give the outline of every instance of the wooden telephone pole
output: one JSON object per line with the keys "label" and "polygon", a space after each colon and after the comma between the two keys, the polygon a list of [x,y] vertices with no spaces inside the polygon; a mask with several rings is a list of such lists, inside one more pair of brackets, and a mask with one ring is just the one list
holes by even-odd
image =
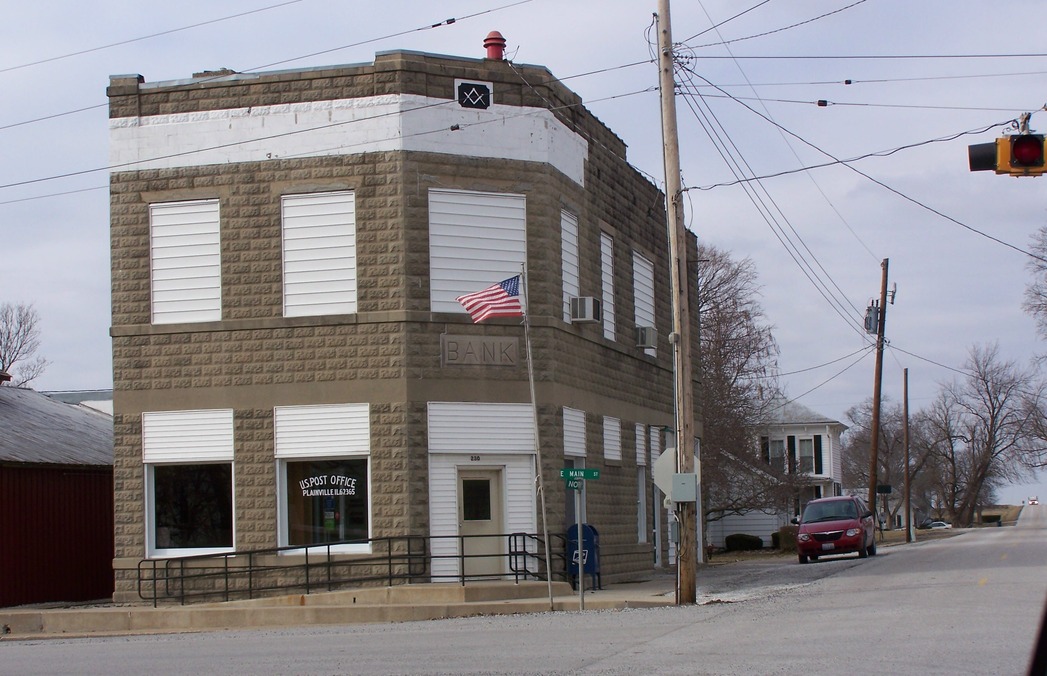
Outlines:
{"label": "wooden telephone pole", "polygon": [[888,264],[889,259],[884,258],[881,263],[882,273],[877,329],[875,372],[873,400],[872,405],[870,463],[869,468],[868,506],[875,511],[878,467],[878,451],[880,420],[881,393],[887,297]]}
{"label": "wooden telephone pole", "polygon": [[[689,308],[689,286],[686,231],[682,211],[682,188],[680,176],[678,135],[675,100],[675,87],[669,0],[658,0],[658,39],[663,148],[666,188],[668,230],[670,245],[673,316],[673,335],[670,340],[674,353],[674,387],[675,391],[677,474],[695,474],[696,490],[698,486],[694,457],[694,415]],[[679,542],[677,550],[678,559],[677,604],[692,604],[696,602],[696,582],[698,553],[697,530],[698,500],[677,502]]]}

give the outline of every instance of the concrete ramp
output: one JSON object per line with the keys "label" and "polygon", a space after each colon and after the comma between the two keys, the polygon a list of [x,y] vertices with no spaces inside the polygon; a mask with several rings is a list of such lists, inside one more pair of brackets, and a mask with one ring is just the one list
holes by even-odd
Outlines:
{"label": "concrete ramp", "polygon": [[[471,582],[464,586],[456,584],[425,584],[337,591],[328,593],[298,594],[260,599],[207,604],[150,606],[104,605],[89,607],[0,609],[0,639],[75,637],[145,633],[170,633],[230,629],[368,623],[401,622],[487,615],[545,612],[551,610],[547,582]],[[616,590],[586,592],[585,609],[633,608],[672,605],[672,597],[657,585],[652,586],[622,585]],[[579,610],[578,595],[566,582],[553,582],[553,609],[562,611]]]}

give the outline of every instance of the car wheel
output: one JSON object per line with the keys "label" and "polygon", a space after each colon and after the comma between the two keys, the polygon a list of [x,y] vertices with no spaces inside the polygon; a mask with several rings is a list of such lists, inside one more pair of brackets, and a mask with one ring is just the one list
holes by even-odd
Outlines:
{"label": "car wheel", "polygon": [[799,554],[798,559],[800,564],[806,564],[808,563],[809,557],[808,556],[803,554]]}
{"label": "car wheel", "polygon": [[863,539],[858,552],[858,557],[861,559],[867,558],[869,554],[869,551]]}
{"label": "car wheel", "polygon": [[875,538],[872,543],[869,545],[868,550],[869,555],[874,556],[877,554],[877,550],[875,540]]}

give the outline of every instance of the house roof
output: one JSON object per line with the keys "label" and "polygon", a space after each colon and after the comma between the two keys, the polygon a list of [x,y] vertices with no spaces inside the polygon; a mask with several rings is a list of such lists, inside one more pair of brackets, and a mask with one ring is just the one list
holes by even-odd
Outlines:
{"label": "house roof", "polygon": [[30,389],[2,386],[0,390],[0,462],[72,465],[113,465],[113,425],[111,417],[94,410],[57,401]]}
{"label": "house roof", "polygon": [[778,425],[800,425],[804,424],[837,425],[844,429],[848,428],[843,423],[818,413],[794,401],[788,401],[777,407],[770,414],[767,424]]}

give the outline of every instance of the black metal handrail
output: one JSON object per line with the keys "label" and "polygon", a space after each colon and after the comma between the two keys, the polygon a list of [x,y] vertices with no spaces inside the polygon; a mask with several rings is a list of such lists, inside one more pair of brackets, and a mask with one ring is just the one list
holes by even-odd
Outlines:
{"label": "black metal handrail", "polygon": [[[139,560],[137,587],[139,597],[156,605],[162,600],[177,601],[182,604],[195,600],[233,600],[254,598],[274,593],[327,591],[378,582],[393,585],[455,579],[463,585],[469,580],[513,578],[516,582],[529,579],[546,580],[545,542],[539,535],[525,533],[467,536],[404,536],[342,541],[305,546],[301,545],[166,558]],[[563,535],[553,535],[550,556],[553,579],[566,579],[565,546]],[[466,554],[466,541],[492,538],[505,539],[504,551],[492,554]],[[498,568],[501,572],[472,572],[466,562],[494,558],[503,562]],[[456,539],[457,554],[434,554],[432,542]],[[434,572],[434,562],[456,560],[453,573]],[[368,545],[368,553],[338,551],[346,545]],[[291,556],[301,556],[301,562],[291,562]],[[269,561],[273,557],[281,557],[279,562]]]}

